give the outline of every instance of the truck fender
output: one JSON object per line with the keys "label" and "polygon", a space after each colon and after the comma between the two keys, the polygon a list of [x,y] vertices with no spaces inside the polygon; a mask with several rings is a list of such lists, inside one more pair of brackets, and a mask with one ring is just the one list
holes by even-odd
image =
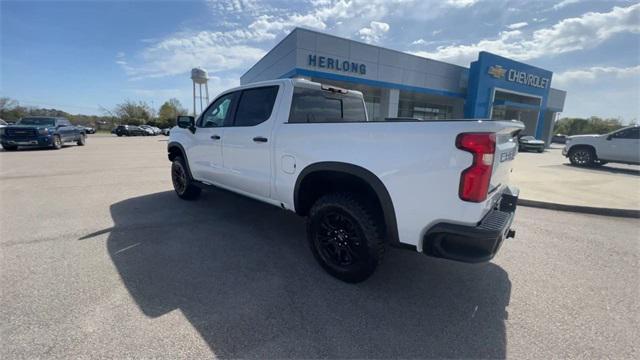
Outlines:
{"label": "truck fender", "polygon": [[176,156],[177,152],[184,159],[186,167],[189,177],[193,179],[191,171],[190,172],[189,162],[187,158],[186,152],[183,146],[178,142],[172,141],[174,142],[170,142],[167,146],[168,152],[168,160],[173,161]]}
{"label": "truck fender", "polygon": [[391,245],[399,245],[399,239],[395,212],[392,200],[385,186],[377,176],[368,170],[362,167],[353,164],[340,162],[317,162],[309,165],[302,170],[296,180],[294,191],[294,206],[297,213],[303,215],[300,192],[301,186],[305,178],[315,172],[325,171],[329,171],[348,174],[358,178],[369,186],[375,194],[380,205],[385,223],[387,239]]}

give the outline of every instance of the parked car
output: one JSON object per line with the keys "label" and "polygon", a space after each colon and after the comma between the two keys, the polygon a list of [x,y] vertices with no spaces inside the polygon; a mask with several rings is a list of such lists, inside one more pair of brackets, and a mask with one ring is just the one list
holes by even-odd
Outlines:
{"label": "parked car", "polygon": [[632,125],[604,135],[577,135],[568,137],[564,148],[562,154],[570,160],[571,164],[579,166],[588,166],[601,165],[611,162],[629,164],[640,164],[640,125]]}
{"label": "parked car", "polygon": [[54,149],[60,149],[64,143],[74,142],[81,146],[86,145],[86,134],[79,127],[72,125],[68,119],[60,117],[26,117],[21,119],[14,125],[9,125],[0,129],[0,141],[4,149],[8,151],[17,150],[19,146],[40,147],[50,147]]}
{"label": "parked car", "polygon": [[4,127],[8,125],[8,123],[1,119],[0,120],[0,128]]}
{"label": "parked car", "polygon": [[532,136],[522,136],[518,138],[519,147],[518,148],[520,152],[527,151],[535,151],[540,153],[544,152],[545,146],[545,142],[541,140],[536,139]]}
{"label": "parked car", "polygon": [[86,134],[95,134],[96,131],[95,128],[81,125],[78,125],[78,127],[82,129],[85,133]]}
{"label": "parked car", "polygon": [[554,143],[565,144],[566,142],[567,136],[563,134],[557,134],[553,136],[552,137],[551,142]]}
{"label": "parked car", "polygon": [[282,79],[252,84],[229,90],[218,96],[196,120],[191,116],[178,116],[178,126],[171,130],[168,146],[172,182],[177,196],[186,200],[194,200],[206,186],[217,186],[308,217],[307,230],[309,244],[314,257],[329,274],[348,282],[363,281],[373,273],[382,259],[386,245],[406,248],[431,256],[472,263],[491,260],[504,240],[516,234],[511,228],[519,190],[508,185],[513,161],[517,153],[516,134],[524,129],[524,124],[516,121],[442,121],[434,122],[410,120],[385,122],[368,122],[362,93],[299,79]]}
{"label": "parked car", "polygon": [[142,136],[146,135],[146,131],[142,130],[141,128],[137,126],[127,125],[118,125],[117,127],[112,130],[112,133],[120,137],[121,136]]}
{"label": "parked car", "polygon": [[166,136],[169,136],[170,134],[170,128],[165,128],[161,130],[162,134]]}
{"label": "parked car", "polygon": [[160,130],[159,128],[148,125],[140,125],[140,128],[145,131],[145,134],[149,136],[159,135],[160,134]]}

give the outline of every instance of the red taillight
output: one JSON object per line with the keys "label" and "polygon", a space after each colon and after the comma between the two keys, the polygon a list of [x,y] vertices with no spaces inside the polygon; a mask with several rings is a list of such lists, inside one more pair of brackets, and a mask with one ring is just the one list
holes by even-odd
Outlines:
{"label": "red taillight", "polygon": [[460,149],[472,153],[473,157],[473,164],[462,172],[461,177],[459,191],[459,195],[462,200],[473,202],[481,202],[486,199],[489,188],[494,158],[495,148],[495,133],[461,133],[456,140],[456,146]]}

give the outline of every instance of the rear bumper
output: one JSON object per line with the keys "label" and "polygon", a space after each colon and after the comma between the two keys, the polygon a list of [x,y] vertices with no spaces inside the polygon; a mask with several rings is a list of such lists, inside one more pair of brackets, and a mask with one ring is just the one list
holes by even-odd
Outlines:
{"label": "rear bumper", "polygon": [[515,231],[510,228],[513,221],[518,197],[516,190],[515,195],[508,193],[503,193],[499,202],[477,225],[473,226],[445,223],[439,223],[432,227],[425,235],[423,239],[423,252],[427,255],[440,258],[470,263],[476,263],[489,261],[495,256],[505,239],[515,236]]}

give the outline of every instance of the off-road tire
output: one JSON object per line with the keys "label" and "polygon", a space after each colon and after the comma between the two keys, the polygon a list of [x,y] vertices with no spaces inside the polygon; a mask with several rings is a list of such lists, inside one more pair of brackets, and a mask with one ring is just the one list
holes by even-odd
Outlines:
{"label": "off-road tire", "polygon": [[572,165],[584,167],[590,167],[594,165],[597,159],[594,150],[588,147],[584,147],[580,147],[572,148],[569,152],[569,159]]}
{"label": "off-road tire", "polygon": [[194,184],[193,180],[190,176],[184,161],[183,158],[178,156],[173,160],[171,168],[171,177],[175,192],[181,199],[188,200],[194,200],[200,196],[201,189]]}
{"label": "off-road tire", "polygon": [[63,144],[60,135],[54,135],[52,139],[52,149],[57,150],[61,149]]}
{"label": "off-road tire", "polygon": [[[374,212],[355,196],[349,193],[334,193],[321,196],[311,208],[307,222],[307,234],[309,245],[314,256],[323,269],[333,276],[345,282],[354,283],[363,281],[372,275],[382,261],[385,249],[385,243],[381,226],[374,216]],[[337,224],[345,224],[342,226],[334,226]],[[342,217],[343,221],[336,221]],[[352,262],[347,261],[347,256]]]}
{"label": "off-road tire", "polygon": [[84,146],[86,143],[86,136],[83,132],[81,135],[80,133],[80,138],[78,139],[77,144],[79,146]]}

